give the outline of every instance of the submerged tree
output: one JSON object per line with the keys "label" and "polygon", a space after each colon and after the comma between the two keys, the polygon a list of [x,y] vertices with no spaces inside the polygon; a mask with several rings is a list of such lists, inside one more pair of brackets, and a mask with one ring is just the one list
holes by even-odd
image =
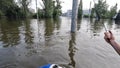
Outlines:
{"label": "submerged tree", "polygon": [[54,1],[54,5],[53,16],[55,18],[61,15],[62,11],[61,13],[61,7],[62,9],[60,0],[56,0],[56,4]]}
{"label": "submerged tree", "polygon": [[82,18],[82,12],[83,14],[82,7],[82,0],[80,0],[80,3],[78,9],[78,18]]}
{"label": "submerged tree", "polygon": [[60,16],[61,14],[61,4],[60,0],[53,0],[55,1],[51,0],[42,0],[44,6],[41,7],[43,7],[44,15],[45,18],[49,18],[54,17],[54,18]]}
{"label": "submerged tree", "polygon": [[53,17],[53,11],[54,1],[50,0],[42,0],[44,5],[43,9],[45,12],[45,16],[46,18]]}
{"label": "submerged tree", "polygon": [[9,18],[17,18],[18,17],[20,13],[20,9],[17,4],[16,4],[14,0],[0,0],[0,16],[5,16]]}
{"label": "submerged tree", "polygon": [[27,17],[29,12],[28,5],[30,4],[31,0],[0,0],[0,17],[5,17],[14,19],[15,18],[20,18]]}
{"label": "submerged tree", "polygon": [[112,18],[114,17],[117,12],[117,3],[116,5],[111,7],[110,10],[109,17]]}
{"label": "submerged tree", "polygon": [[106,18],[107,17],[106,13],[107,15],[108,9],[107,11],[108,5],[106,2],[107,1],[99,0],[98,1],[97,5],[96,3],[94,7],[97,12],[97,14],[98,12],[101,18]]}
{"label": "submerged tree", "polygon": [[95,16],[95,8],[92,8],[91,11],[90,18],[94,18]]}
{"label": "submerged tree", "polygon": [[20,4],[22,11],[23,9],[24,15],[23,17],[26,17],[24,18],[28,17],[29,13],[29,9],[28,6],[30,5],[31,1],[32,0],[19,0],[19,6]]}

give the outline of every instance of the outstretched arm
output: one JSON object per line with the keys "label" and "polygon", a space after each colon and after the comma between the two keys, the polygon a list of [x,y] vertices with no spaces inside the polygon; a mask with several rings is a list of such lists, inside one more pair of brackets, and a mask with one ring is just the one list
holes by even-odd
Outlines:
{"label": "outstretched arm", "polygon": [[104,38],[106,41],[108,43],[114,48],[116,52],[120,55],[120,44],[119,44],[115,41],[115,37],[113,35],[111,31],[103,33],[105,34]]}

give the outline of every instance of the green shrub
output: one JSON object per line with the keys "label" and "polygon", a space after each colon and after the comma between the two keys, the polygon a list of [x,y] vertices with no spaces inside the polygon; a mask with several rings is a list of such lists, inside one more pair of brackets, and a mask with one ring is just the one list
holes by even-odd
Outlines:
{"label": "green shrub", "polygon": [[89,18],[89,15],[83,15],[84,18]]}
{"label": "green shrub", "polygon": [[4,17],[4,14],[0,9],[0,19],[3,15]]}

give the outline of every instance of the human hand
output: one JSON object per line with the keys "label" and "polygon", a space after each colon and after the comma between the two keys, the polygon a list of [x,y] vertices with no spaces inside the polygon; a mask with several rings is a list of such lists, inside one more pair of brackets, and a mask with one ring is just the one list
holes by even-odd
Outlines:
{"label": "human hand", "polygon": [[112,32],[111,31],[103,33],[105,34],[104,38],[107,43],[111,44],[112,43],[110,42],[115,40],[115,37],[114,37]]}

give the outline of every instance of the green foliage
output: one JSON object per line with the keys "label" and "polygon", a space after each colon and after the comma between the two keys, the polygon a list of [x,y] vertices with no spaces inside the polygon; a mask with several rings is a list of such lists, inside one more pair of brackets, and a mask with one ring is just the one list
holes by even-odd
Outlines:
{"label": "green foliage", "polygon": [[45,16],[45,14],[43,10],[39,9],[38,10],[38,14],[39,18],[44,18]]}
{"label": "green foliage", "polygon": [[0,0],[0,6],[1,6],[0,10],[2,11],[0,13],[3,17],[3,15],[10,18],[12,17],[16,17],[17,9],[18,6],[15,4],[14,0]]}
{"label": "green foliage", "polygon": [[45,12],[45,17],[48,18],[53,17],[53,11],[54,1],[50,0],[42,0],[44,5],[44,8],[43,8]]}
{"label": "green foliage", "polygon": [[[5,16],[9,18],[15,19],[14,18],[23,18],[27,16],[26,13],[29,13],[30,11],[28,10],[28,6],[30,2],[29,3],[26,3],[26,5],[24,5],[26,8],[23,8],[23,6],[20,6],[21,4],[20,4],[21,2],[19,2],[19,6],[15,3],[15,0],[0,0],[0,6],[1,8],[0,8],[0,18],[1,16]],[[23,9],[26,9],[28,12],[23,11]],[[23,1],[27,1],[27,0],[23,0]],[[22,1],[22,0],[19,0],[19,1]],[[20,7],[19,7],[20,6]]]}
{"label": "green foliage", "polygon": [[62,8],[60,4],[62,3],[58,0],[56,0],[56,6],[54,1],[54,5],[53,9],[54,7],[53,16],[55,18],[61,15],[62,11],[61,13],[61,8]]}
{"label": "green foliage", "polygon": [[[15,0],[0,0],[0,8],[1,6],[0,11],[0,17],[5,16],[9,18],[14,18],[12,19],[17,18],[26,18],[31,17],[31,15],[32,15],[34,16],[32,17],[36,17],[36,14],[33,14],[35,15],[31,14],[31,13],[28,7],[30,5],[31,1],[32,0],[17,0],[17,3],[15,3]],[[40,8],[38,11],[39,18],[45,18],[58,17],[60,14],[61,16],[61,4],[60,6],[61,2],[58,0],[55,1],[51,0],[42,0],[44,5],[44,8],[41,10]]]}
{"label": "green foliage", "polygon": [[94,18],[95,16],[95,8],[92,8],[90,18]]}
{"label": "green foliage", "polygon": [[109,5],[105,2],[107,1],[99,0],[98,1],[97,5],[96,3],[93,9],[92,7],[91,14],[90,18],[91,16],[91,18],[95,17],[96,12],[98,12],[98,13],[101,19],[102,18],[110,18],[110,19],[114,17],[117,12],[117,3],[116,5],[111,7],[109,12],[108,8],[107,10],[108,6]]}
{"label": "green foliage", "polygon": [[[39,9],[38,12],[39,19],[40,18],[53,18],[51,17],[55,18],[60,16],[62,12],[61,11],[62,6],[61,8],[61,2],[58,0],[52,1],[54,0],[42,0],[44,7],[43,5],[43,9]],[[37,14],[36,14],[32,17],[36,18]]]}
{"label": "green foliage", "polygon": [[9,18],[17,18],[19,9],[17,6],[13,6],[9,7],[6,11],[6,16]]}
{"label": "green foliage", "polygon": [[82,0],[80,0],[80,3],[78,9],[78,18],[82,18],[82,12],[83,14],[82,7]]}
{"label": "green foliage", "polygon": [[107,5],[106,1],[100,0],[98,0],[98,2],[99,3],[95,4],[95,12],[96,10],[99,14],[101,18],[106,18],[107,16],[106,15],[108,11],[107,9],[108,7],[108,3]]}
{"label": "green foliage", "polygon": [[21,5],[21,9],[24,15],[22,16],[25,18],[29,17],[29,12],[30,14],[29,9],[28,7],[31,2],[31,0],[19,0],[19,5]]}
{"label": "green foliage", "polygon": [[0,9],[0,19],[3,15],[4,17],[4,14]]}
{"label": "green foliage", "polygon": [[38,17],[41,18],[45,18],[45,14],[43,10],[42,9],[38,9],[38,13],[36,13],[33,15],[33,18],[37,18],[37,14],[38,14]]}
{"label": "green foliage", "polygon": [[117,12],[117,3],[116,5],[111,7],[110,9],[109,16],[111,19],[114,15],[115,17],[115,15]]}
{"label": "green foliage", "polygon": [[86,18],[89,18],[89,15],[85,15],[82,17]]}

